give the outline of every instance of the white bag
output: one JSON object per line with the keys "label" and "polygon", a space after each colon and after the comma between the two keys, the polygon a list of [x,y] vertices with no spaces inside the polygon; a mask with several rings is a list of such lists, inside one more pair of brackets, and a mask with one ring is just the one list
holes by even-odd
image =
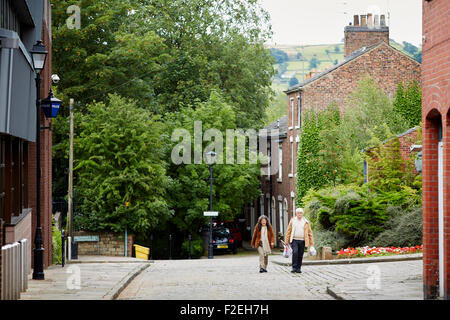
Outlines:
{"label": "white bag", "polygon": [[283,255],[283,257],[288,258],[290,257],[292,253],[292,249],[291,246],[283,241],[281,241],[284,246]]}
{"label": "white bag", "polygon": [[309,249],[309,253],[311,256],[315,256],[317,254],[316,250],[312,245]]}

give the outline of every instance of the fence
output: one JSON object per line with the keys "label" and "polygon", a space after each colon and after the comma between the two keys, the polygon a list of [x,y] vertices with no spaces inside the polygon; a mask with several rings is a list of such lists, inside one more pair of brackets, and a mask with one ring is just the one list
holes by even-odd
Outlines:
{"label": "fence", "polygon": [[1,275],[2,279],[1,283],[2,287],[1,294],[1,300],[16,300],[20,299],[20,293],[26,291],[28,287],[28,271],[30,262],[28,256],[29,242],[27,239],[23,239],[18,242],[11,244],[4,245],[1,249],[2,251],[2,257],[1,264],[2,262]]}

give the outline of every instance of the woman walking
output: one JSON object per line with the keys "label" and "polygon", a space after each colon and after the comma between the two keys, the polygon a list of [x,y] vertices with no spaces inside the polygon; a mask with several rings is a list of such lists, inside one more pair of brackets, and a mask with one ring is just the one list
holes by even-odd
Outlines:
{"label": "woman walking", "polygon": [[285,239],[285,243],[290,243],[292,250],[292,268],[291,272],[296,273],[301,273],[301,269],[302,263],[305,247],[311,247],[314,245],[314,241],[312,232],[309,221],[303,216],[303,208],[296,208],[296,216],[291,219],[288,226],[286,233]]}
{"label": "woman walking", "polygon": [[268,259],[268,255],[271,253],[271,249],[274,245],[275,235],[272,227],[269,221],[267,216],[261,215],[258,219],[258,221],[254,229],[251,245],[253,248],[257,248],[259,255],[260,273],[267,272]]}

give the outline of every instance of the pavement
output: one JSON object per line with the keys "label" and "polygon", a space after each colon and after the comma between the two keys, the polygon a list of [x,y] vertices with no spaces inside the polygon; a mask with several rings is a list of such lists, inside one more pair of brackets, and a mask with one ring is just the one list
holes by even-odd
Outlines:
{"label": "pavement", "polygon": [[21,294],[21,300],[112,300],[116,299],[167,300],[219,300],[237,299],[250,300],[417,300],[423,300],[422,265],[421,254],[382,257],[324,260],[318,260],[305,256],[301,274],[291,273],[291,259],[283,257],[280,250],[274,249],[269,258],[268,273],[259,273],[257,251],[245,246],[236,254],[216,254],[213,259],[165,260],[148,261],[129,257],[81,256],[64,267],[57,265],[45,269],[45,280],[32,280],[30,275],[27,291]]}
{"label": "pavement", "polygon": [[32,280],[30,273],[29,278],[27,291],[21,293],[21,300],[111,300],[115,299],[131,280],[144,270],[149,267],[152,261],[148,261],[140,259],[125,257],[93,256],[79,256],[77,260],[72,260],[63,267],[60,265],[53,265],[44,270],[45,280]]}

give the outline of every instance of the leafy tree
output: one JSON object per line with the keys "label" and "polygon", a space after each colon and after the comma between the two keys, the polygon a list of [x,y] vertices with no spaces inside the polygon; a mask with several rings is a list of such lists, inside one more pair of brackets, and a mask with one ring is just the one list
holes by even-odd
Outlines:
{"label": "leafy tree", "polygon": [[287,110],[286,105],[286,96],[284,92],[280,91],[276,91],[274,96],[272,98],[270,106],[266,109],[266,120],[265,124],[266,126],[275,121],[286,115]]}
{"label": "leafy tree", "polygon": [[384,123],[388,126],[389,130],[394,134],[399,134],[409,129],[409,126],[398,113],[394,112],[392,104],[389,98],[378,86],[372,78],[367,77],[361,80],[358,87],[349,98],[346,111],[343,115],[341,130],[342,137],[348,141],[351,149],[361,150],[367,146],[372,137],[372,134],[382,141],[388,138]]}
{"label": "leafy tree", "polygon": [[272,48],[270,49],[271,53],[271,56],[275,58],[278,64],[280,64],[289,60],[288,55],[282,50],[276,48]]}
{"label": "leafy tree", "polygon": [[[274,72],[270,52],[263,45],[271,34],[268,14],[254,0],[154,0],[115,0],[105,1],[83,0],[52,0],[53,66],[54,72],[64,76],[57,86],[58,95],[68,106],[70,97],[76,101],[75,109],[87,113],[92,101],[108,103],[108,94],[116,93],[126,98],[133,98],[139,106],[165,117],[167,112],[178,112],[187,105],[196,106],[196,101],[207,101],[212,90],[220,91],[225,100],[234,107],[236,125],[245,128],[262,126],[272,93],[271,82]],[[65,173],[68,159],[68,108],[64,108],[59,118],[54,120],[54,198],[61,198],[67,194],[67,177]],[[67,8],[74,4],[81,8],[81,29],[69,29],[66,24]],[[75,133],[81,134],[81,128],[76,126]]]}
{"label": "leafy tree", "polygon": [[290,87],[294,86],[299,83],[298,79],[294,76],[289,80],[289,85]]}
{"label": "leafy tree", "polygon": [[412,44],[405,41],[403,41],[404,50],[412,55],[414,55],[418,50],[418,48]]}
{"label": "leafy tree", "polygon": [[81,215],[75,217],[74,221],[77,228],[94,231],[101,230],[122,231],[126,229],[135,234],[142,234],[166,220],[170,217],[171,211],[166,200],[166,191],[169,181],[165,174],[165,163],[163,159],[164,146],[161,136],[164,132],[165,128],[159,117],[151,114],[148,110],[138,107],[135,102],[127,100],[117,95],[110,95],[108,104],[101,102],[89,105],[89,112],[84,114],[78,114],[81,133],[74,141],[77,162],[74,171],[78,178],[77,189],[83,200],[81,207]]}
{"label": "leafy tree", "polygon": [[393,110],[402,117],[402,121],[406,121],[407,125],[411,128],[420,124],[421,120],[422,113],[421,112],[422,108],[421,101],[421,89],[419,84],[416,80],[408,83],[405,88],[402,82],[399,83],[393,103]]}
{"label": "leafy tree", "polygon": [[322,117],[312,109],[309,111],[305,112],[304,120],[302,124],[297,159],[296,199],[296,203],[299,207],[303,205],[302,199],[303,197],[309,189],[317,189],[326,184],[326,175],[321,165],[321,158],[320,154],[321,146],[321,138],[320,133],[323,127]]}
{"label": "leafy tree", "polygon": [[313,69],[318,67],[320,63],[320,61],[316,58],[318,57],[312,57],[310,61],[309,62],[309,69]]}
{"label": "leafy tree", "polygon": [[[237,143],[232,146],[226,144],[226,129],[236,129],[235,119],[236,115],[232,107],[216,92],[212,92],[210,98],[207,102],[198,102],[195,107],[186,107],[180,114],[174,114],[168,132],[181,128],[188,131],[190,137],[194,137],[194,122],[200,121],[202,125],[202,136],[209,129],[216,129],[223,137],[223,144],[217,144],[223,147],[223,153],[218,150],[212,150],[218,153],[218,161],[213,168],[213,211],[219,211],[220,219],[232,219],[239,215],[245,202],[258,197],[260,193],[259,182],[260,173],[259,164],[240,163],[227,164],[224,158],[228,149],[233,148],[235,160],[237,155]],[[203,160],[201,164],[194,164],[193,154],[195,150],[193,138],[186,142],[192,153],[187,155],[191,163],[171,164],[168,173],[172,179],[169,189],[169,196],[170,206],[176,210],[172,222],[181,232],[197,232],[199,227],[206,223],[208,219],[203,216],[203,212],[209,209],[210,184],[209,177],[209,166]],[[210,144],[214,142],[201,142],[203,153]],[[181,141],[176,141],[171,144],[173,149]],[[245,153],[248,159],[249,153],[247,145]]]}

